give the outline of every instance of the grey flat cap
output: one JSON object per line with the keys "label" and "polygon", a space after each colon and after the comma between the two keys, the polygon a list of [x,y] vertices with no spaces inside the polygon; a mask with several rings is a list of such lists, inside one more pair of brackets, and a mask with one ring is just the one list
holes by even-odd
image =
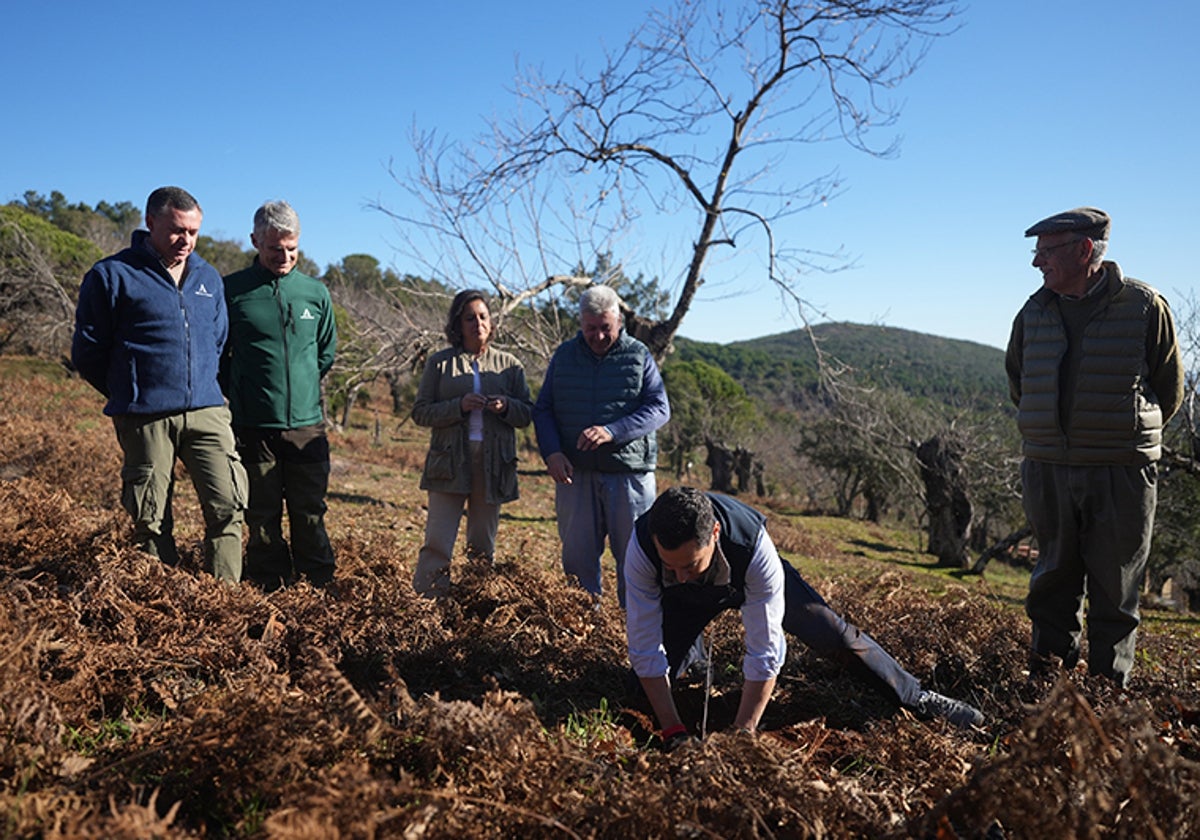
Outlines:
{"label": "grey flat cap", "polygon": [[1025,231],[1025,237],[1067,232],[1073,232],[1085,235],[1091,239],[1107,240],[1112,221],[1106,212],[1093,207],[1081,207],[1053,215],[1038,222]]}

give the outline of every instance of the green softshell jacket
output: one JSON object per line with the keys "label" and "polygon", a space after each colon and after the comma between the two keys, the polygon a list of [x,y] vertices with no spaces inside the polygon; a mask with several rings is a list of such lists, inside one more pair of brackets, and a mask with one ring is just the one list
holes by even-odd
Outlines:
{"label": "green softshell jacket", "polygon": [[332,302],[327,288],[319,281],[296,270],[278,278],[255,261],[251,267],[225,277],[225,292],[229,313],[229,336],[222,359],[221,383],[230,404],[234,426],[270,429],[297,429],[323,422],[320,381],[333,365],[337,338]]}

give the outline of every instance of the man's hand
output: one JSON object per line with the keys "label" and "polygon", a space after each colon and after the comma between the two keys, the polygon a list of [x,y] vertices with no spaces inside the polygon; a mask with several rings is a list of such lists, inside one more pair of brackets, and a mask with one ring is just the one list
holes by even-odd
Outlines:
{"label": "man's hand", "polygon": [[765,681],[756,681],[748,680],[744,682],[742,695],[737,713],[734,720],[734,728],[752,733],[757,730],[757,726],[774,690],[776,680],[772,678]]}
{"label": "man's hand", "polygon": [[662,748],[665,753],[669,753],[679,750],[685,750],[696,746],[700,743],[699,739],[689,733],[683,723],[663,730],[661,734]]}
{"label": "man's hand", "polygon": [[582,431],[577,441],[576,446],[580,451],[588,451],[597,449],[602,445],[611,441],[614,438],[607,428],[603,426],[595,425],[587,428]]}
{"label": "man's hand", "polygon": [[573,478],[573,466],[567,457],[562,452],[557,452],[547,456],[546,463],[549,474],[556,483],[561,484],[568,485],[572,484]]}

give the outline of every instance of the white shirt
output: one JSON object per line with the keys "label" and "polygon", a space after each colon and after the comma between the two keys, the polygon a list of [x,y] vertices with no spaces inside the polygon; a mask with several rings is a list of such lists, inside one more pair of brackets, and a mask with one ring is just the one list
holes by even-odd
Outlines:
{"label": "white shirt", "polygon": [[[470,411],[468,419],[468,440],[473,441],[483,441],[483,426],[484,422],[482,409],[475,409]],[[473,393],[481,393],[481,381],[478,360],[474,358],[471,362],[473,374]]]}
{"label": "white shirt", "polygon": [[[776,678],[786,658],[786,643],[782,623],[785,607],[783,561],[766,531],[762,527],[746,573],[745,600],[741,612],[745,634],[746,652],[743,662],[743,673],[746,680],[761,681]],[[642,550],[635,531],[630,537],[625,560],[626,595],[626,621],[628,653],[632,667],[639,677],[660,677],[669,674],[669,665],[663,641],[661,600],[663,586],[693,586],[702,584],[674,582],[672,573],[664,568],[662,587],[658,581],[654,564]]]}

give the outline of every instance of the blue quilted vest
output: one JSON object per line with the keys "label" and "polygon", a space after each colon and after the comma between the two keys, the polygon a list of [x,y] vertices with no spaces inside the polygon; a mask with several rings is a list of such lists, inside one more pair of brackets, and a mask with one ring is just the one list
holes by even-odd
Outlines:
{"label": "blue quilted vest", "polygon": [[645,364],[649,351],[641,342],[624,333],[604,356],[598,358],[588,347],[581,334],[561,346],[555,354],[553,385],[553,413],[558,425],[562,450],[576,469],[604,472],[646,472],[654,470],[657,462],[657,445],[655,432],[623,443],[611,442],[591,451],[580,451],[574,446],[581,432],[592,425],[604,425],[629,415],[641,406]]}

